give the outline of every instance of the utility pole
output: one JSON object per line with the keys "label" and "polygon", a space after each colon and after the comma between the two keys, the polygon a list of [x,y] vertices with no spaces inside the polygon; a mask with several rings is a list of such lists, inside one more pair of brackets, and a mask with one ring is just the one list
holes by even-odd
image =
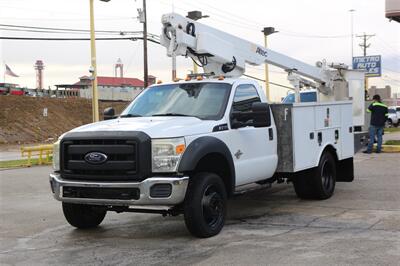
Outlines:
{"label": "utility pole", "polygon": [[[265,83],[266,97],[267,101],[270,101],[270,96],[269,77],[269,70],[267,62],[265,65]],[[271,27],[264,27],[262,31],[264,34],[264,40],[265,48],[268,48],[268,36],[279,31],[275,31],[275,28]]]}
{"label": "utility pole", "polygon": [[148,86],[148,63],[147,44],[147,15],[146,4],[146,0],[143,0],[143,9],[138,9],[139,16],[138,16],[140,23],[143,23],[143,46],[144,64],[144,88],[147,88]]}
{"label": "utility pole", "polygon": [[368,40],[373,37],[375,36],[375,34],[371,34],[369,35],[365,33],[362,35],[357,35],[355,36],[362,39],[362,43],[359,44],[359,45],[363,50],[363,55],[366,56],[367,54],[367,48],[369,48],[371,44],[367,44],[367,40]]}
{"label": "utility pole", "polygon": [[94,15],[94,8],[93,4],[94,0],[90,0],[90,36],[91,42],[90,40],[91,48],[91,66],[89,71],[92,73],[92,78],[91,76],[92,82],[92,114],[93,122],[95,122],[99,121],[99,112],[98,99],[97,78],[97,72],[96,55],[95,36]]}
{"label": "utility pole", "polygon": [[[355,36],[362,39],[362,43],[359,44],[359,45],[363,50],[363,56],[366,56],[367,54],[367,48],[369,48],[371,44],[369,42],[367,45],[367,40],[368,40],[376,35],[375,34],[371,34],[369,35],[365,33],[362,35],[357,35]],[[368,78],[366,75],[365,80],[365,90],[368,91],[368,86],[369,86],[368,82]],[[367,96],[367,93],[366,94]]]}

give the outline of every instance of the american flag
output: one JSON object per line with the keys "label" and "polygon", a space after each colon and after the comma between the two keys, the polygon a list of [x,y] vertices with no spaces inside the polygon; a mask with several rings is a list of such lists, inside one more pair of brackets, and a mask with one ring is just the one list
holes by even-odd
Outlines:
{"label": "american flag", "polygon": [[6,67],[5,72],[5,74],[11,76],[15,77],[19,77],[18,75],[13,72],[7,64],[5,64],[5,69]]}

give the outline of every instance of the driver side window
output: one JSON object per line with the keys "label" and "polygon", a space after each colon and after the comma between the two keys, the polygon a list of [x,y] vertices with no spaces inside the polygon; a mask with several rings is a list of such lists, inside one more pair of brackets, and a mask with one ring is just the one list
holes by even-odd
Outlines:
{"label": "driver side window", "polygon": [[237,87],[234,97],[233,101],[232,110],[234,112],[247,112],[251,111],[252,105],[255,102],[261,102],[261,100],[258,94],[256,89],[253,85],[247,84],[242,84]]}

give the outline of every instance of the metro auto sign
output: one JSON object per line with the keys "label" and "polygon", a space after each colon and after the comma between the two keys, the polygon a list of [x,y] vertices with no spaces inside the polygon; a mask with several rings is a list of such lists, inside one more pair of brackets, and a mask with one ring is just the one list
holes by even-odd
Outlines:
{"label": "metro auto sign", "polygon": [[365,76],[368,77],[377,77],[381,76],[381,56],[379,55],[373,55],[371,56],[365,56],[353,57],[353,69],[359,69],[364,70],[366,71]]}

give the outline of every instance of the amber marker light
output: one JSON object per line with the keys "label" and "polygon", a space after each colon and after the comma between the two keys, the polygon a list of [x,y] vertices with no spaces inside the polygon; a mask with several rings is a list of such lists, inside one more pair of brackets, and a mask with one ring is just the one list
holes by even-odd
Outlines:
{"label": "amber marker light", "polygon": [[183,144],[179,144],[181,145],[176,146],[176,154],[182,154],[185,150],[185,145]]}

